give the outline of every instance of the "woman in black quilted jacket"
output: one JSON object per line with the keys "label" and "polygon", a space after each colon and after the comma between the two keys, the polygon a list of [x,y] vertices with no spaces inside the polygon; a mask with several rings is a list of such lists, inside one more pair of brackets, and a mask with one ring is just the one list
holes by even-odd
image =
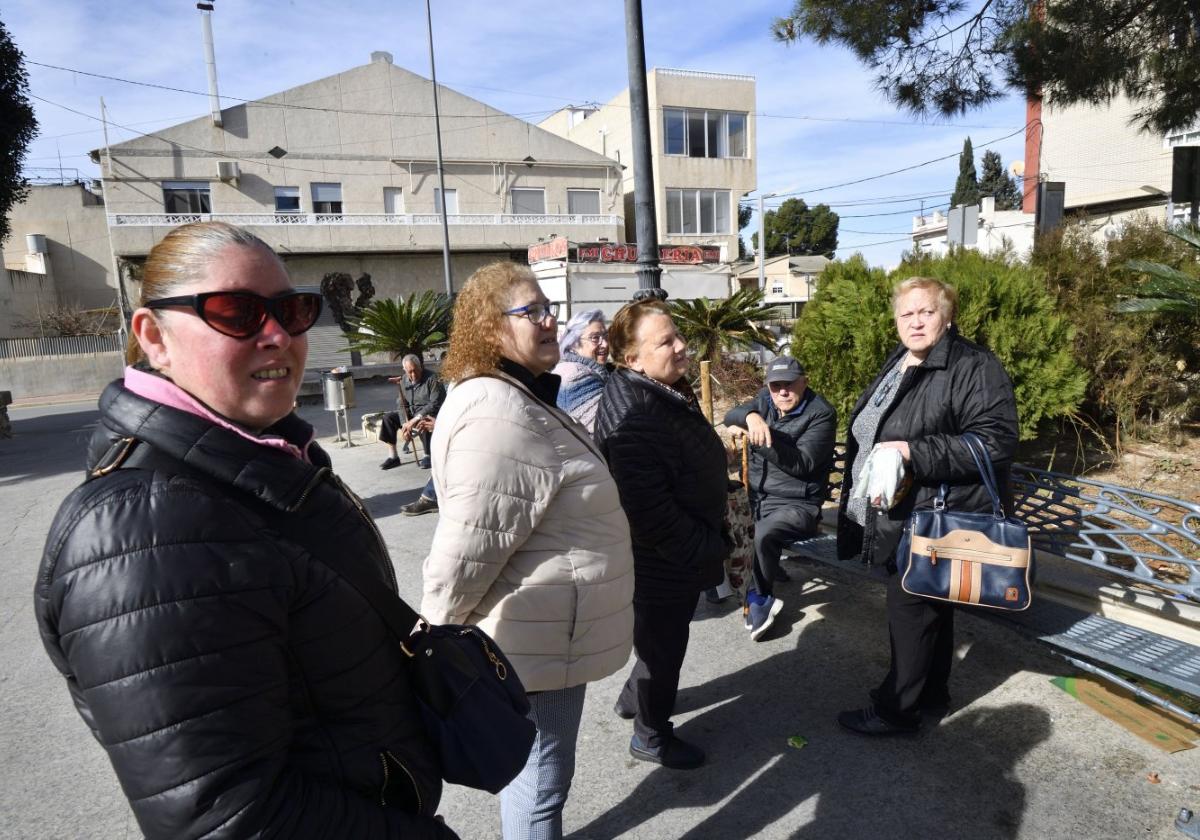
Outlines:
{"label": "woman in black quilted jacket", "polygon": [[327,564],[328,557],[359,564],[384,587],[396,590],[389,554],[362,503],[337,480],[309,425],[291,413],[304,370],[308,331],[320,313],[320,294],[293,289],[281,261],[260,239],[229,225],[203,222],[174,229],[151,251],[145,266],[140,306],[133,315],[128,369],[100,398],[101,421],[90,444],[87,481],[65,500],[48,536],[34,596],[42,640],[85,722],[106,750],[143,833],[149,838],[454,838],[435,815],[441,791],[440,768],[423,727],[401,650],[364,599]]}
{"label": "woman in black quilted jacket", "polygon": [[679,335],[664,302],[650,300],[629,304],[617,313],[608,331],[612,357],[618,367],[607,380],[598,411],[595,437],[607,459],[630,524],[635,566],[634,609],[635,666],[615,706],[620,717],[635,719],[630,751],[635,758],[682,770],[697,767],[705,761],[702,749],[673,735],[671,717],[689,634],[689,626],[700,592],[721,582],[730,544],[722,529],[727,493],[726,454],[721,441],[700,410],[687,379],[687,345]]}
{"label": "woman in black quilted jacket", "polygon": [[[893,314],[900,342],[851,413],[838,525],[838,554],[843,560],[862,553],[892,572],[886,599],[892,664],[880,685],[870,692],[872,705],[839,714],[839,724],[853,731],[870,736],[910,733],[919,729],[923,712],[938,714],[949,708],[948,684],[954,651],[953,631],[954,605],[907,593],[901,587],[892,558],[913,508],[931,508],[940,486],[947,483],[946,508],[961,511],[991,511],[991,501],[962,435],[972,432],[982,440],[996,469],[1002,495],[1007,495],[1008,471],[1019,435],[1013,385],[999,360],[988,350],[963,338],[953,326],[958,299],[954,288],[934,278],[911,277],[898,284],[893,293]],[[878,511],[852,491],[873,448],[897,450],[912,486],[889,510]]]}

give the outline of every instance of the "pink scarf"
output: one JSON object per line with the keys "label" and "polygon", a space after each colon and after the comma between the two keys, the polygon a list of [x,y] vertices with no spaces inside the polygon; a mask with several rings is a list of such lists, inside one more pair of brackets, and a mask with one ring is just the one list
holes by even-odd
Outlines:
{"label": "pink scarf", "polygon": [[125,368],[124,385],[131,392],[154,402],[195,415],[255,443],[285,452],[304,461],[308,461],[307,450],[312,438],[301,448],[276,435],[254,435],[241,427],[218,415],[190,394],[165,377],[138,370],[131,366]]}

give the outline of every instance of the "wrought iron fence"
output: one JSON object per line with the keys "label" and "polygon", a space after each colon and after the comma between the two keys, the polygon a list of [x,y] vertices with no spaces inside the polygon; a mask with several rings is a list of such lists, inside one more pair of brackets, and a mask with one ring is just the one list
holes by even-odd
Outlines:
{"label": "wrought iron fence", "polygon": [[18,338],[0,339],[0,358],[11,358],[90,354],[123,350],[118,333],[100,335],[58,336],[39,338]]}

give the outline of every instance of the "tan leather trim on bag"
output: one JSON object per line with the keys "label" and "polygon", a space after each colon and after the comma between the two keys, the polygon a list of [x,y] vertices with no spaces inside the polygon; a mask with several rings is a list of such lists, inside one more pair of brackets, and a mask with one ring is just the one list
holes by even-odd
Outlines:
{"label": "tan leather trim on bag", "polygon": [[963,530],[954,530],[936,539],[914,536],[911,541],[911,552],[947,560],[955,559],[1020,568],[1029,566],[1030,547],[1012,547],[995,544],[978,532]]}

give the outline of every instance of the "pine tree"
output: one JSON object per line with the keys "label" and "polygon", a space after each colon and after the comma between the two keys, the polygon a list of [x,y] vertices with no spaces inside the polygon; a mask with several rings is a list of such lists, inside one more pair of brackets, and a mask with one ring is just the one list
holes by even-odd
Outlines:
{"label": "pine tree", "polygon": [[996,210],[1013,210],[1020,209],[1022,195],[1013,178],[1004,170],[1001,157],[998,152],[989,150],[984,153],[981,166],[981,177],[979,183],[979,195],[984,196],[994,196]]}
{"label": "pine tree", "polygon": [[951,207],[978,205],[980,192],[974,161],[972,142],[968,136],[965,141],[959,159],[959,171],[952,196],[950,201]]}

